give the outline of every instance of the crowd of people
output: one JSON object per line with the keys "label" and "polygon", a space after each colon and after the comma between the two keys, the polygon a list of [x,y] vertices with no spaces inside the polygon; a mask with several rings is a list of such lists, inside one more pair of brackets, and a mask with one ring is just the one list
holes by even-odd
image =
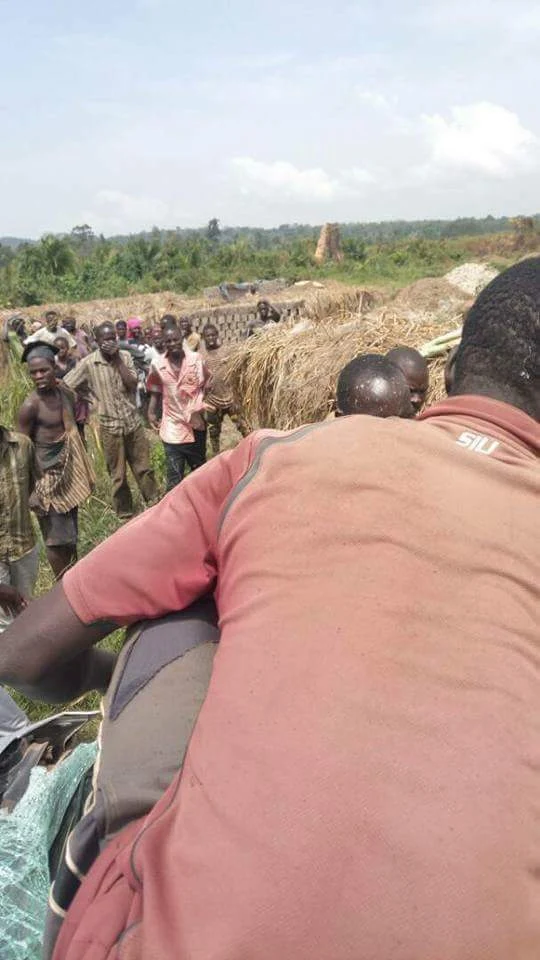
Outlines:
{"label": "crowd of people", "polygon": [[[128,478],[128,466],[145,505],[158,501],[160,492],[151,464],[151,438],[148,427],[160,435],[165,455],[167,491],[183,479],[187,466],[192,471],[206,462],[208,432],[212,455],[219,453],[223,419],[228,415],[244,437],[250,428],[236,405],[223,375],[224,353],[216,326],[208,322],[200,335],[194,334],[190,320],[166,314],[159,325],[147,331],[139,318],[101,323],[89,332],[79,329],[71,316],[62,320],[52,309],[28,336],[19,323],[14,334],[22,346],[21,362],[25,363],[35,388],[20,407],[16,431],[2,430],[15,446],[24,434],[32,443],[21,446],[25,480],[8,495],[25,505],[18,522],[26,531],[20,550],[11,551],[2,543],[2,556],[32,572],[21,581],[13,573],[9,603],[19,608],[31,596],[36,570],[33,552],[26,549],[32,527],[28,511],[30,506],[38,518],[48,559],[57,580],[77,558],[78,509],[90,495],[94,482],[93,467],[86,450],[86,427],[91,415],[112,483],[112,503],[120,520],[132,518],[135,506]],[[5,486],[17,486],[20,471],[14,473],[6,457],[3,467]]]}
{"label": "crowd of people", "polygon": [[[99,956],[273,960],[343,960],[405,958],[420,960],[528,960],[540,955],[540,849],[538,841],[538,570],[540,258],[532,258],[500,274],[478,297],[465,319],[460,347],[448,358],[446,399],[423,410],[429,384],[426,360],[408,347],[352,358],[339,375],[333,417],[289,432],[249,430],[218,370],[219,332],[207,325],[200,345],[188,324],[165,318],[146,344],[141,323],[101,324],[72,369],[55,372],[73,356],[76,329],[47,320],[23,350],[36,389],[22,407],[18,433],[1,428],[0,490],[15,517],[0,533],[9,576],[30,578],[36,550],[27,519],[33,495],[50,560],[62,582],[22,610],[0,637],[0,679],[33,697],[58,703],[94,689],[106,694],[99,760],[85,814],[71,835],[51,892],[44,954],[57,960],[87,960]],[[73,566],[73,553],[54,554],[92,480],[68,388],[92,401],[119,517],[134,512],[125,470],[128,463],[146,504],[155,504]],[[168,495],[158,501],[141,414],[146,393],[148,422],[165,446]],[[205,465],[206,426],[216,455],[224,414],[231,413],[244,439]],[[119,626],[130,628],[120,659],[95,645]],[[153,351],[142,384],[136,351]]]}
{"label": "crowd of people", "polygon": [[[129,520],[135,512],[128,467],[146,507],[158,501],[161,493],[151,463],[151,440],[147,427],[159,435],[165,455],[166,493],[207,460],[207,440],[212,455],[219,454],[223,421],[228,416],[242,438],[250,433],[250,425],[234,399],[224,371],[225,352],[216,326],[209,321],[197,335],[189,318],[165,314],[157,325],[146,330],[140,318],[102,322],[89,332],[79,329],[73,316],[61,319],[56,311],[49,310],[28,336],[19,324],[16,335],[23,345],[21,360],[26,366],[35,387],[20,408],[16,430],[30,440],[36,480],[17,493],[18,501],[26,500],[38,519],[48,560],[57,580],[77,560],[78,510],[91,494],[95,478],[86,447],[85,427],[92,416],[112,485],[112,504],[120,520]],[[428,385],[428,366],[417,350],[399,346],[384,356],[370,355],[354,359],[342,371],[336,387],[336,416],[362,413],[381,417],[417,415],[425,401]],[[4,586],[11,587],[11,602],[21,607],[31,594],[36,571],[33,551],[15,561],[33,573],[24,580],[24,592],[18,589],[15,576]],[[279,322],[280,314],[266,301],[258,302],[256,321],[246,327],[249,337],[268,323]],[[24,526],[29,531],[32,525],[25,513]],[[12,442],[17,443],[17,433],[11,432]]]}

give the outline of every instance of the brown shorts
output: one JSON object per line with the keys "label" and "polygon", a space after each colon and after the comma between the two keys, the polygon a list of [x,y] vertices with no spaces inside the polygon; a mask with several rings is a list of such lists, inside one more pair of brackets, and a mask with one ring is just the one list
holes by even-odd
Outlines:
{"label": "brown shorts", "polygon": [[58,513],[51,508],[47,514],[38,516],[39,524],[45,545],[46,547],[69,546],[76,546],[78,538],[78,508],[76,507],[66,513]]}
{"label": "brown shorts", "polygon": [[99,750],[95,765],[92,796],[87,804],[85,815],[70,835],[50,893],[43,957],[51,957],[57,935],[64,916],[82,880],[109,839],[130,822],[147,814],[165,791],[182,765],[194,724],[206,695],[211,676],[213,659],[219,637],[216,608],[212,599],[203,599],[184,611],[138,625],[132,629],[117,663],[103,706],[103,719],[99,739]]}

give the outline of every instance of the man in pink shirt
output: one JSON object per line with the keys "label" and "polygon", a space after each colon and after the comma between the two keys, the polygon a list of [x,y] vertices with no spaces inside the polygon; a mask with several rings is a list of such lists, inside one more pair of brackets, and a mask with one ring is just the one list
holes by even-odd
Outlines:
{"label": "man in pink shirt", "polygon": [[[202,414],[205,388],[210,378],[208,370],[201,356],[196,353],[185,353],[182,344],[182,336],[177,327],[170,327],[165,334],[165,355],[153,363],[147,382],[147,389],[151,395],[148,414],[150,424],[159,434],[164,446],[166,460],[167,492],[182,481],[187,463],[192,471],[206,462],[206,425]],[[160,423],[158,419],[159,396],[162,397],[163,411]]]}

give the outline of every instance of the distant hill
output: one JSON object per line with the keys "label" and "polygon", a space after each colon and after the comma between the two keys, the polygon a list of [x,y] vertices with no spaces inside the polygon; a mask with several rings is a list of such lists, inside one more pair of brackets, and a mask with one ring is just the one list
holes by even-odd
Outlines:
{"label": "distant hill", "polygon": [[0,237],[0,246],[10,247],[12,249],[16,249],[23,244],[35,242],[27,238],[20,238],[7,236],[5,237]]}

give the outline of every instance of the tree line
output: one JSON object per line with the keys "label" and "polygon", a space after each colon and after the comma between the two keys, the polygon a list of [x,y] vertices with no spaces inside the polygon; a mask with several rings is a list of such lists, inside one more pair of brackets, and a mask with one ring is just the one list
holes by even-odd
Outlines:
{"label": "tree line", "polygon": [[227,280],[237,282],[279,277],[292,281],[300,278],[332,275],[355,282],[391,278],[407,268],[411,276],[443,272],[446,265],[461,260],[463,252],[455,241],[460,238],[511,230],[534,234],[540,228],[540,217],[516,219],[486,217],[482,220],[464,218],[453,221],[398,221],[368,224],[344,224],[340,226],[344,259],[342,264],[318,267],[312,262],[320,227],[296,224],[284,225],[274,229],[222,228],[215,217],[199,230],[164,230],[157,228],[136,235],[107,238],[97,234],[86,224],[76,226],[66,235],[47,234],[36,242],[17,242],[13,237],[0,244],[0,303],[16,307],[52,301],[76,301],[128,295],[137,292],[156,292],[166,289],[192,294]]}

